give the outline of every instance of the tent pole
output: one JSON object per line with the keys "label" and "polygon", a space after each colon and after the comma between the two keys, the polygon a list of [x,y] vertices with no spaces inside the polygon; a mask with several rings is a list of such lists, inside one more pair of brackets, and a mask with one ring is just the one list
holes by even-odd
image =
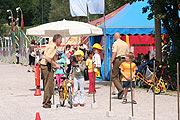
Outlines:
{"label": "tent pole", "polygon": [[107,63],[107,41],[105,31],[105,20],[106,22],[105,17],[105,2],[104,4],[104,27],[103,31],[104,37],[104,80],[108,79],[107,78],[107,65],[106,67]]}

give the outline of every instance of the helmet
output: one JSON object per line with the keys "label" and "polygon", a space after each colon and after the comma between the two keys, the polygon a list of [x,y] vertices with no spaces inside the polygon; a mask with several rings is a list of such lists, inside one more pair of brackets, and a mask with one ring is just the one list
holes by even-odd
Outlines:
{"label": "helmet", "polygon": [[75,53],[75,57],[77,55],[81,55],[83,57],[84,56],[84,52],[81,50],[77,50]]}
{"label": "helmet", "polygon": [[96,43],[90,48],[95,49],[104,50],[101,46],[100,44]]}

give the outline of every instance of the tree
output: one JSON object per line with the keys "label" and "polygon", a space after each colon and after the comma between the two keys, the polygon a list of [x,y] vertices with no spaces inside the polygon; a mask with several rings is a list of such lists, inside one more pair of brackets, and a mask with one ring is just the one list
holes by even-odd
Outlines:
{"label": "tree", "polygon": [[51,0],[51,7],[49,15],[49,21],[58,21],[64,19],[71,19],[71,17],[69,7],[69,1],[67,0],[61,0],[61,2],[58,0]]}
{"label": "tree", "polygon": [[[180,35],[180,19],[178,13],[179,11],[178,6],[180,3],[180,1],[178,0],[156,0],[154,3],[154,0],[148,0],[149,6],[145,6],[143,9],[143,12],[147,12],[149,9],[151,13],[149,14],[148,19],[153,19],[154,16],[157,15],[157,18],[161,19],[163,23],[163,27],[165,28],[167,33],[172,41],[173,41],[175,49],[174,50],[171,54],[170,57],[169,62],[171,66],[172,73],[175,73],[176,69],[176,63],[179,62],[180,58],[180,56],[178,48],[180,48],[180,39],[179,41]],[[126,2],[132,2],[130,3],[137,1],[138,0],[134,0],[126,0]],[[143,0],[139,0],[138,1],[145,1]]]}

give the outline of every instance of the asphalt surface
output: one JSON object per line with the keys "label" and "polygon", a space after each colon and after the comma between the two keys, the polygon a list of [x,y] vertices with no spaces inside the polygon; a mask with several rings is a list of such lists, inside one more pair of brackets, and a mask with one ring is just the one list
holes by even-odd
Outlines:
{"label": "asphalt surface", "polygon": [[[45,109],[42,107],[43,91],[41,91],[42,95],[40,96],[34,96],[35,88],[35,76],[33,72],[28,73],[26,67],[24,66],[9,64],[0,64],[0,120],[33,120],[36,116],[36,112],[40,113],[41,120],[64,120],[62,119],[71,120],[128,120],[131,115],[130,93],[128,93],[128,104],[122,104],[122,100],[117,99],[117,95],[112,96],[112,112],[115,115],[111,117],[107,117],[106,114],[109,110],[109,90],[108,81],[104,81],[96,82],[96,91],[97,89],[96,97],[96,101],[97,109],[91,109],[92,99],[93,101],[92,95],[88,95],[88,81],[85,82],[85,101],[86,103],[84,108],[79,106],[75,108],[70,109],[68,104],[66,101],[66,106],[57,108],[54,106],[59,103],[58,96],[59,95],[55,95],[55,104],[49,109]],[[137,88],[135,91],[135,98],[138,104],[134,105],[134,119],[139,120],[153,120],[153,95],[151,91],[147,93],[146,89],[141,89]],[[162,94],[160,95],[156,95],[156,120],[177,120],[177,98],[175,94],[171,95]]]}

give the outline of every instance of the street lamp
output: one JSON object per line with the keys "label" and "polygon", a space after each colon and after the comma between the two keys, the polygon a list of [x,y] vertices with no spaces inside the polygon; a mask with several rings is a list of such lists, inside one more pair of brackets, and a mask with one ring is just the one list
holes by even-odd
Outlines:
{"label": "street lamp", "polygon": [[[11,10],[10,9],[6,11],[11,13],[11,16],[9,16],[9,20],[10,18],[12,23],[13,21],[13,14]],[[13,22],[12,24],[12,32],[13,30]]]}
{"label": "street lamp", "polygon": [[[18,22],[19,20],[18,13],[19,9],[21,13],[21,29],[23,29],[23,24],[22,26],[23,22],[22,24],[23,20],[23,15],[22,11],[20,7],[18,7],[16,8],[17,16],[17,23],[20,23]],[[20,50],[19,50],[22,57],[23,55],[23,42],[24,44],[23,40],[22,35],[23,37],[23,31],[21,31],[20,44]]]}
{"label": "street lamp", "polygon": [[12,23],[11,25],[12,27],[11,28],[12,36],[11,43],[12,41],[11,48],[11,56],[15,50],[14,38],[13,31],[14,23],[13,25],[13,21],[14,17],[13,19],[13,14],[11,10],[9,9],[6,11],[11,13],[11,16],[9,16],[9,20],[10,18]]}
{"label": "street lamp", "polygon": [[[21,13],[21,28],[22,30],[24,26],[24,23],[23,24],[22,22],[25,22],[23,20],[23,13],[21,8],[19,7],[16,8],[17,14],[18,16],[18,14],[19,9]],[[17,20],[19,20],[19,18],[17,16]]]}

